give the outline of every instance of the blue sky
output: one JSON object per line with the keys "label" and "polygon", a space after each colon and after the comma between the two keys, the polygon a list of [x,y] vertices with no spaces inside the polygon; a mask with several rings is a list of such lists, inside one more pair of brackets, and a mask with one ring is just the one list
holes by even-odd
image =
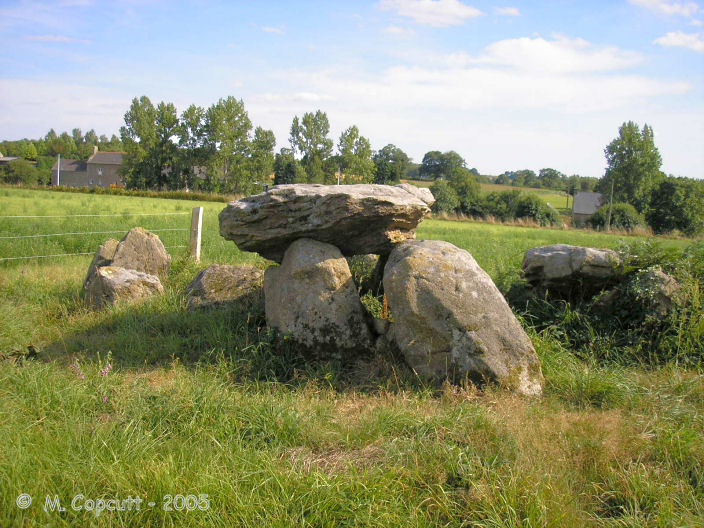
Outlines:
{"label": "blue sky", "polygon": [[287,146],[292,116],[319,109],[327,112],[335,142],[343,129],[355,123],[376,149],[393,142],[419,161],[427,150],[457,150],[471,166],[489,175],[516,169],[552,167],[568,174],[602,176],[605,164],[603,150],[625,120],[653,126],[666,173],[704,178],[704,5],[690,0],[535,1],[377,0],[366,2],[245,2],[130,0],[66,0],[53,2],[0,0],[0,139],[42,136],[49,129],[94,128],[99,135],[117,133],[132,97],[146,95],[155,103],[165,99],[183,111],[191,102],[205,107],[230,94],[243,100],[253,123],[274,130],[279,147]]}

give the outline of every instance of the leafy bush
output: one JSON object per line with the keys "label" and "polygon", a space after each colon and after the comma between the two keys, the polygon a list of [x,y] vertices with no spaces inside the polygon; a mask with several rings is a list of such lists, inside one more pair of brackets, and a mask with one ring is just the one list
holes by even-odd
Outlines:
{"label": "leafy bush", "polygon": [[430,188],[430,189],[435,199],[435,202],[432,207],[433,212],[437,213],[442,212],[455,212],[460,206],[460,200],[457,193],[448,182],[442,179],[437,179]]}
{"label": "leafy bush", "polygon": [[7,166],[0,168],[0,182],[12,184],[25,184],[30,185],[37,184],[40,177],[40,173],[31,163],[23,159],[19,159],[10,162]]}
{"label": "leafy bush", "polygon": [[[654,365],[671,362],[684,366],[702,367],[704,363],[704,351],[700,345],[704,340],[704,324],[702,320],[704,280],[704,242],[695,243],[684,249],[663,248],[656,242],[648,241],[624,245],[620,249],[626,273],[623,281],[611,290],[605,291],[590,299],[574,300],[567,302],[543,296],[523,282],[514,282],[506,294],[507,299],[511,305],[535,331],[543,332],[561,342],[583,359],[590,361],[609,362],[622,365],[641,364]],[[666,312],[658,309],[659,295],[647,279],[648,272],[659,269],[676,279],[679,288]]]}
{"label": "leafy bush", "polygon": [[558,212],[548,205],[535,194],[528,194],[520,197],[516,204],[515,218],[530,218],[537,222],[542,226],[550,224],[556,224],[560,222],[560,218]]}
{"label": "leafy bush", "polygon": [[[630,231],[637,227],[645,224],[644,217],[631,205],[626,203],[618,202],[613,204],[612,209],[610,227]],[[603,229],[607,226],[610,204],[605,204],[598,209],[589,220],[591,226],[598,229]]]}
{"label": "leafy bush", "polygon": [[669,177],[658,185],[652,193],[648,211],[646,217],[648,223],[656,233],[661,233],[678,230],[690,236],[696,235],[704,232],[704,183],[686,178],[677,178]]}

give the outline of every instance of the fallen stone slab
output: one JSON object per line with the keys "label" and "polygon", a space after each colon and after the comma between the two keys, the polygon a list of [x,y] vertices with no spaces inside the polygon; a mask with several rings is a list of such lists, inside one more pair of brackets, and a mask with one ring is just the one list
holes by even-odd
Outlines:
{"label": "fallen stone slab", "polygon": [[335,245],[344,255],[371,254],[388,255],[395,244],[414,237],[416,227],[430,212],[430,205],[435,201],[428,189],[409,189],[405,186],[374,185],[370,184],[346,185],[291,184],[275,186],[269,191],[229,203],[219,216],[221,236],[234,241],[240,250],[257,252],[264,257],[280,263],[289,244],[300,238],[307,238]]}
{"label": "fallen stone slab", "polygon": [[609,287],[616,283],[622,276],[622,265],[618,253],[612,250],[591,248],[562,244],[558,244],[530,249],[525,254],[522,264],[522,271],[523,275],[530,285],[537,288],[548,290],[559,295],[568,295],[575,292],[590,294]]}
{"label": "fallen stone slab", "polygon": [[212,265],[200,272],[186,288],[185,292],[187,300],[187,306],[189,310],[200,308],[223,305],[238,301],[255,302],[262,297],[263,270],[250,266]]}
{"label": "fallen stone slab", "polygon": [[281,265],[267,268],[264,277],[265,308],[267,325],[289,335],[307,351],[320,358],[327,359],[340,359],[364,353],[372,348],[373,342],[366,311],[361,302],[346,260],[336,246],[309,239],[299,239],[291,244],[285,254]]}
{"label": "fallen stone slab", "polygon": [[468,252],[443,241],[426,240],[422,241],[406,241],[396,247],[389,257],[384,274],[384,288],[394,321],[386,337],[396,345],[409,365],[421,376],[439,380],[461,381],[465,376],[476,382],[496,382],[521,394],[536,395],[542,392],[542,376],[540,363],[530,339],[491,279]]}
{"label": "fallen stone slab", "polygon": [[140,299],[156,294],[162,294],[164,290],[158,277],[135,270],[112,266],[104,266],[99,268],[89,278],[84,291],[86,302],[91,306],[97,309],[101,309],[117,302],[132,301]]}

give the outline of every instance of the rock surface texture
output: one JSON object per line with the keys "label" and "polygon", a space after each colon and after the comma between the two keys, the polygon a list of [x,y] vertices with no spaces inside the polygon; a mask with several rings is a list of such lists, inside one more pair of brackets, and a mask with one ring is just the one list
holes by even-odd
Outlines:
{"label": "rock surface texture", "polygon": [[622,268],[618,254],[614,251],[610,250],[581,247],[564,244],[559,244],[530,249],[525,254],[522,265],[523,275],[532,286],[549,290],[559,293],[568,293],[577,288],[583,288],[589,291],[602,289],[613,285],[621,276]]}
{"label": "rock surface texture", "polygon": [[201,307],[221,305],[237,301],[245,301],[252,302],[260,298],[262,293],[262,286],[264,271],[250,266],[212,265],[199,273],[195,278],[186,288],[187,305],[190,310]]}
{"label": "rock surface texture", "polygon": [[99,268],[89,277],[84,291],[86,300],[92,307],[99,309],[120,301],[141,299],[156,293],[163,293],[163,287],[158,277],[135,270],[111,266],[104,266]]}
{"label": "rock surface texture", "polygon": [[105,266],[109,266],[112,262],[116,249],[119,243],[116,239],[108,239],[105,243],[99,246],[93,259],[89,267],[86,278],[83,285],[84,291],[89,280],[96,272],[98,268]]}
{"label": "rock surface texture", "polygon": [[372,345],[372,337],[368,324],[368,317],[357,292],[347,262],[337,247],[310,239],[299,239],[290,245],[284,256],[281,266],[268,268],[265,273],[264,282],[266,320],[269,327],[291,334],[294,340],[319,357],[341,358],[370,349]]}
{"label": "rock surface texture", "polygon": [[86,302],[94,308],[101,308],[122,299],[134,299],[157,293],[163,293],[163,288],[157,276],[167,274],[171,258],[158,236],[142,228],[138,227],[130,230],[120,242],[110,239],[99,247],[90,265],[82,290]]}
{"label": "rock surface texture", "polygon": [[388,255],[395,244],[414,237],[416,227],[429,212],[434,199],[428,189],[410,189],[406,186],[392,186],[367,184],[338,186],[332,185],[298,184],[276,186],[267,192],[232,202],[219,214],[220,232],[224,238],[234,241],[241,250],[256,252],[269,259],[281,263],[285,251],[291,243],[300,238],[309,238],[337,246],[344,255],[369,254]]}
{"label": "rock surface texture", "polygon": [[171,258],[158,236],[140,227],[130,230],[118,244],[112,260],[111,265],[155,275],[163,276],[167,274],[171,262]]}
{"label": "rock surface texture", "polygon": [[469,253],[443,241],[406,241],[396,247],[389,257],[384,274],[384,287],[394,321],[390,331],[391,337],[404,356],[408,364],[421,375],[437,379],[461,379],[466,375],[475,381],[496,381],[510,389],[526,395],[536,395],[542,392],[542,375],[539,361],[531,342],[498,289]]}

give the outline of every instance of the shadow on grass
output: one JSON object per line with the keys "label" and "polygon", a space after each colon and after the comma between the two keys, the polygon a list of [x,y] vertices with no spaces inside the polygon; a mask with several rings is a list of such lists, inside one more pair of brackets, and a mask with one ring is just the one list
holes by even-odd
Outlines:
{"label": "shadow on grass", "polygon": [[[127,368],[164,366],[178,360],[181,364],[193,366],[211,365],[234,381],[264,381],[297,384],[315,380],[337,390],[428,390],[427,386],[405,364],[400,356],[392,352],[376,353],[365,352],[346,360],[325,361],[308,356],[288,337],[266,328],[262,294],[216,306],[187,311],[183,296],[172,291],[161,298],[154,298],[142,303],[121,305],[101,312],[97,311],[83,320],[91,322],[78,329],[74,324],[71,332],[43,348],[41,356],[44,360],[70,363],[75,359],[84,362],[96,361],[110,353],[114,364]],[[76,303],[75,293],[67,305]]]}

